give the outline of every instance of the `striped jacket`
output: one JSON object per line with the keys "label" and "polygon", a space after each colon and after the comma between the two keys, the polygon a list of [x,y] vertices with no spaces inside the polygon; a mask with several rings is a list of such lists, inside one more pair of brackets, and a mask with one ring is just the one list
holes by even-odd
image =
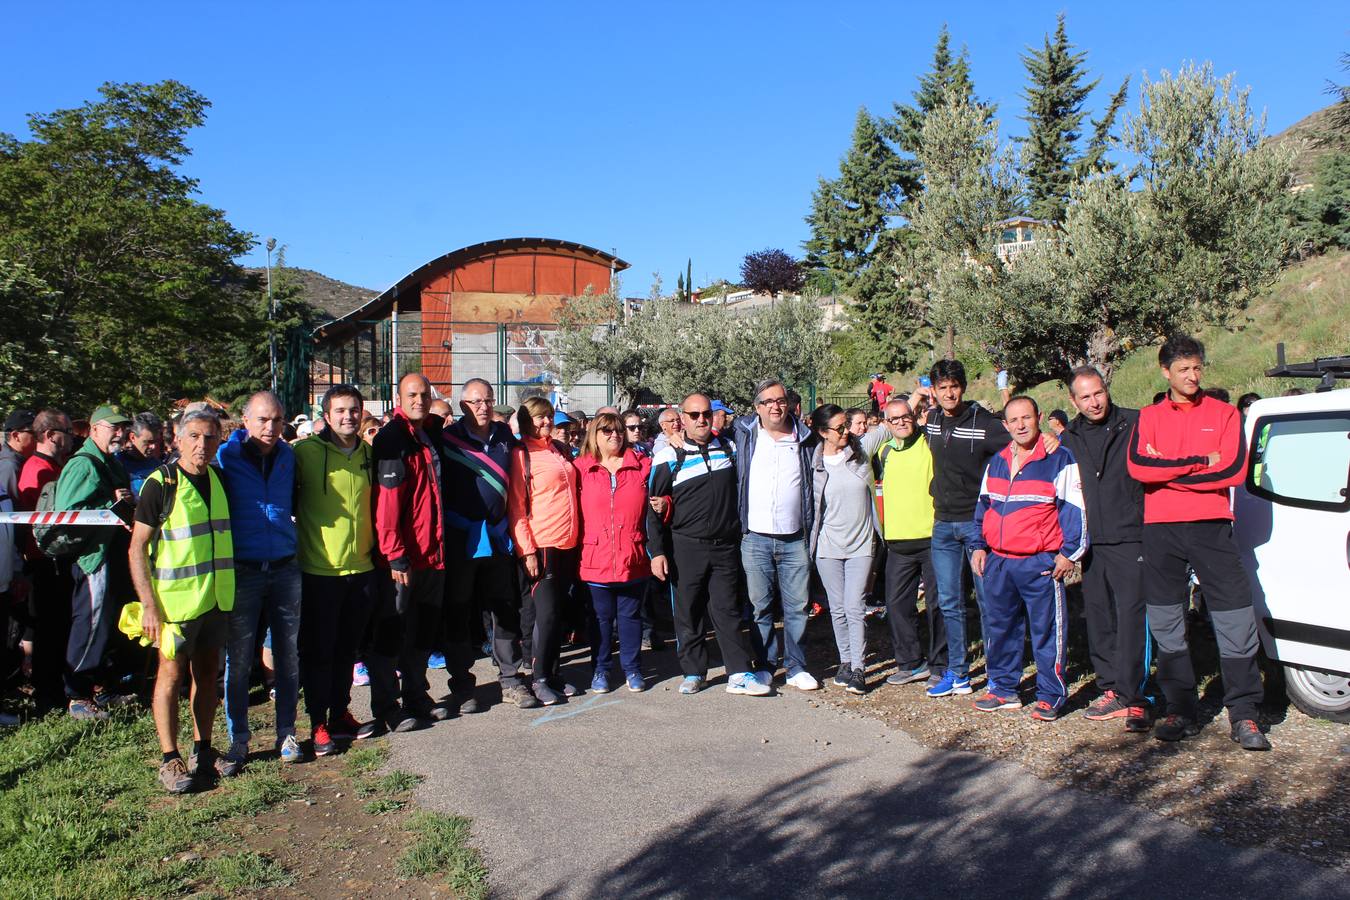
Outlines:
{"label": "striped jacket", "polygon": [[1058,553],[1073,561],[1080,559],[1088,547],[1087,525],[1078,466],[1071,452],[1062,445],[1048,456],[1040,440],[1015,476],[1010,473],[1015,443],[1004,448],[991,459],[984,473],[974,515],[984,546],[1003,556],[1024,557],[1042,553]]}

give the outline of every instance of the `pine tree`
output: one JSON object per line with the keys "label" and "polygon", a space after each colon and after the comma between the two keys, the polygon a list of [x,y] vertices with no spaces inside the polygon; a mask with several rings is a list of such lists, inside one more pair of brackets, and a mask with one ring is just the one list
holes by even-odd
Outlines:
{"label": "pine tree", "polygon": [[686,299],[686,289],[683,272],[679,272],[677,275],[677,283],[675,299],[682,302]]}
{"label": "pine tree", "polygon": [[1128,77],[1112,98],[1102,118],[1092,122],[1093,132],[1086,149],[1079,155],[1082,126],[1087,114],[1083,104],[1101,80],[1087,81],[1086,52],[1076,52],[1066,36],[1065,15],[1060,13],[1053,38],[1047,34],[1042,48],[1025,53],[1021,57],[1030,79],[1025,95],[1029,134],[1023,139],[1023,169],[1026,179],[1030,213],[1035,217],[1053,221],[1063,221],[1071,185],[1102,165],[1116,115],[1124,103],[1128,88]]}
{"label": "pine tree", "polygon": [[875,121],[865,108],[860,108],[855,123],[851,146],[841,162],[838,179],[821,179],[812,199],[812,208],[806,219],[812,233],[805,245],[809,267],[828,270],[846,290],[867,265],[878,237],[887,226],[888,219],[898,213],[902,195],[899,183],[899,160],[884,138]]}

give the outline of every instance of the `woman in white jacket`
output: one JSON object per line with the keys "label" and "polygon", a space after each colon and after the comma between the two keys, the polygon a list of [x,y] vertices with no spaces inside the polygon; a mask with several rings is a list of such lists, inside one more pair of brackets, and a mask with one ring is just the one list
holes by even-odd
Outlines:
{"label": "woman in white jacket", "polygon": [[833,683],[855,694],[866,694],[865,657],[864,592],[872,564],[873,535],[879,533],[875,501],[872,457],[889,435],[885,426],[878,426],[860,438],[848,432],[846,411],[836,405],[826,404],[816,409],[811,418],[816,443],[812,461],[815,512],[810,540],[810,552],[827,595],[840,661]]}

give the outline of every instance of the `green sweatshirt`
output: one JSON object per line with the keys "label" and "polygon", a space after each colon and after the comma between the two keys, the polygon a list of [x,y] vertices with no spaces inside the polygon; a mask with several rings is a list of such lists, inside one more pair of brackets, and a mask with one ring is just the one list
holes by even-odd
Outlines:
{"label": "green sweatshirt", "polygon": [[295,444],[295,512],[297,528],[297,558],[302,572],[310,575],[337,576],[367,572],[373,570],[372,551],[374,544],[372,485],[373,450],[362,441],[349,457],[328,438],[326,429]]}
{"label": "green sweatshirt", "polygon": [[[94,510],[111,508],[115,502],[115,489],[120,488],[130,489],[130,482],[122,463],[113,456],[103,453],[91,439],[86,439],[78,451],[73,454],[63,467],[56,486],[54,501],[57,510]],[[101,540],[90,552],[78,558],[77,563],[86,574],[92,574],[103,564],[110,550],[122,553],[124,563],[129,540],[125,531],[121,528],[99,527]]]}
{"label": "green sweatshirt", "polygon": [[884,460],[881,477],[883,536],[886,541],[926,540],[931,538],[934,519],[934,509],[931,487],[933,475],[933,461],[928,445],[922,434],[916,432],[905,444],[892,437],[878,450],[878,459]]}

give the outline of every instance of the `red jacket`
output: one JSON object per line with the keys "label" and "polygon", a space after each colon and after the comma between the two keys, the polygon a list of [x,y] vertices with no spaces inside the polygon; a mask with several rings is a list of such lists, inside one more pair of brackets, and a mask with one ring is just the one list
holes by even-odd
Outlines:
{"label": "red jacket", "polygon": [[[1234,519],[1228,489],[1243,482],[1247,452],[1240,415],[1235,407],[1204,394],[1197,403],[1177,403],[1169,397],[1141,410],[1131,441],[1127,464],[1130,475],[1144,485],[1144,523],[1160,523]],[[1208,455],[1217,450],[1221,456],[1213,466],[1209,464]]]}
{"label": "red jacket", "polygon": [[614,478],[594,457],[586,456],[574,461],[579,474],[582,527],[582,545],[579,574],[582,581],[597,583],[622,583],[649,577],[651,572],[646,547],[646,515],[648,508],[648,479],[651,467],[651,457],[639,456],[628,449]]}
{"label": "red jacket", "polygon": [[396,409],[390,422],[381,428],[373,443],[377,480],[375,496],[375,528],[379,552],[391,569],[402,571],[444,568],[444,524],[440,488],[436,475],[436,460],[441,451],[442,420],[437,416],[427,415],[423,432],[430,441],[430,448],[421,441],[401,409]]}

